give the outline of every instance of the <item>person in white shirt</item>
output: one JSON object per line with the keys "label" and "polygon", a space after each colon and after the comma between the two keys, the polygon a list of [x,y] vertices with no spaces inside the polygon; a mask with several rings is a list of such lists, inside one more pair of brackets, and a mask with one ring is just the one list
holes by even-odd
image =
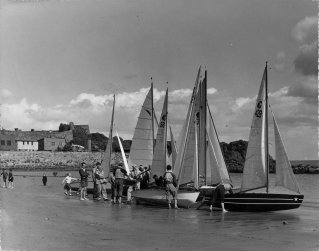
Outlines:
{"label": "person in white shirt", "polygon": [[72,178],[70,173],[67,173],[65,178],[63,179],[62,184],[64,184],[64,194],[67,195],[71,196],[71,185],[70,185],[72,182],[73,181],[79,180],[76,178]]}

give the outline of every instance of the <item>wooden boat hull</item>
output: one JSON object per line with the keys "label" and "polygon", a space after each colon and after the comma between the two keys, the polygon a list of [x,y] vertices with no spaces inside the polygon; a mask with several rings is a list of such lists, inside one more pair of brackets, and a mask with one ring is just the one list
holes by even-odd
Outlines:
{"label": "wooden boat hull", "polygon": [[233,194],[225,194],[224,203],[226,209],[230,211],[246,211],[253,212],[264,211],[262,212],[269,211],[274,211],[294,209],[298,208],[303,202],[304,195],[294,194],[286,194],[264,193],[237,193]]}
{"label": "wooden boat hull", "polygon": [[[137,204],[149,205],[154,206],[167,206],[166,194],[165,189],[142,189],[140,190],[136,190],[132,192],[132,197],[134,197]],[[179,207],[184,208],[188,208],[194,205],[196,202],[198,198],[199,194],[199,192],[189,191],[179,191],[177,196],[178,206]]]}

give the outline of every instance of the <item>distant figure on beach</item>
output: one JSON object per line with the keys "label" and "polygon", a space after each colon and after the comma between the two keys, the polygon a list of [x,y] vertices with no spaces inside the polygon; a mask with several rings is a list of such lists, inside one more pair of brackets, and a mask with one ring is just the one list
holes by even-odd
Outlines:
{"label": "distant figure on beach", "polygon": [[63,179],[62,183],[64,186],[64,194],[67,195],[71,196],[71,185],[70,185],[72,182],[73,181],[79,180],[77,178],[73,178],[71,177],[71,173],[67,173],[65,178]]}
{"label": "distant figure on beach", "polygon": [[115,183],[114,186],[114,195],[113,202],[116,203],[116,199],[117,199],[119,204],[123,203],[122,202],[123,190],[125,176],[127,176],[127,172],[126,171],[123,167],[123,165],[121,162],[114,170]]}
{"label": "distant figure on beach", "polygon": [[163,176],[166,192],[166,198],[168,202],[168,207],[171,208],[171,201],[169,196],[172,195],[174,200],[174,206],[176,209],[178,208],[177,203],[177,190],[176,188],[177,184],[176,177],[174,173],[172,173],[172,169],[171,165],[167,165],[166,171]]}
{"label": "distant figure on beach", "polygon": [[13,181],[14,179],[13,174],[11,169],[10,168],[8,177],[9,185],[8,187],[12,189],[13,189]]}
{"label": "distant figure on beach", "polygon": [[3,184],[4,182],[3,187],[6,188],[7,188],[7,183],[8,173],[6,169],[4,169],[1,174],[3,177]]}
{"label": "distant figure on beach", "polygon": [[225,209],[224,202],[224,196],[227,191],[232,194],[233,193],[231,187],[231,185],[227,183],[223,184],[222,183],[218,185],[217,185],[214,191],[213,190],[213,194],[210,207],[210,211],[212,211],[212,208],[213,206],[219,198],[221,205],[223,213],[224,212],[229,212]]}
{"label": "distant figure on beach", "polygon": [[43,173],[42,181],[44,186],[46,186],[47,182],[47,177],[45,173]]}
{"label": "distant figure on beach", "polygon": [[81,169],[80,167],[79,173],[81,178],[80,195],[80,200],[88,200],[87,196],[88,178],[89,174],[86,170],[85,168],[86,164],[87,163],[83,162],[81,164]]}
{"label": "distant figure on beach", "polygon": [[107,192],[106,187],[107,181],[104,175],[104,172],[101,167],[101,163],[99,162],[97,162],[96,165],[95,175],[95,179],[97,186],[97,195],[96,199],[99,200],[101,200],[101,195],[105,201],[106,199],[107,201]]}

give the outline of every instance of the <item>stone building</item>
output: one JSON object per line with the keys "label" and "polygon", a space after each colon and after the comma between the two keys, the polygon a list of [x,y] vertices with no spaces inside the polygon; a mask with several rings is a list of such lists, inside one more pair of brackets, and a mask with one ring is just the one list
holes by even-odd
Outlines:
{"label": "stone building", "polygon": [[2,134],[0,131],[0,150],[5,151],[16,151],[17,147],[16,140],[14,135],[10,135]]}
{"label": "stone building", "polygon": [[38,140],[38,146],[39,146],[38,150],[41,151],[53,151],[62,150],[63,148],[66,144],[66,140],[62,138],[45,138]]}

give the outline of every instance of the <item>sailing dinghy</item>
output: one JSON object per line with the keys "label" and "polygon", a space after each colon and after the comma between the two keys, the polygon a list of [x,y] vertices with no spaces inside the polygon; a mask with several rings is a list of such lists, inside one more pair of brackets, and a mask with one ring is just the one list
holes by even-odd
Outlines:
{"label": "sailing dinghy", "polygon": [[226,210],[237,211],[270,211],[294,209],[299,207],[303,201],[304,195],[300,194],[300,190],[293,172],[284,147],[274,115],[273,114],[275,141],[276,165],[276,182],[275,187],[269,188],[269,181],[268,138],[268,97],[267,62],[266,64],[255,107],[249,139],[240,192],[232,194],[226,194],[224,202]]}
{"label": "sailing dinghy", "polygon": [[[154,150],[154,154],[152,162],[152,176],[156,174],[159,177],[163,175],[166,171],[167,157],[167,117],[168,95],[168,89],[166,93],[162,111],[161,116],[159,122],[156,140],[156,144]],[[156,187],[154,188],[145,189],[137,190],[133,191],[132,196],[134,197],[137,204],[140,204],[156,206],[167,206],[167,202],[165,188]],[[177,198],[178,207],[188,208],[195,203],[199,195],[199,191],[188,191],[178,191]],[[173,138],[171,135],[171,140]]]}

